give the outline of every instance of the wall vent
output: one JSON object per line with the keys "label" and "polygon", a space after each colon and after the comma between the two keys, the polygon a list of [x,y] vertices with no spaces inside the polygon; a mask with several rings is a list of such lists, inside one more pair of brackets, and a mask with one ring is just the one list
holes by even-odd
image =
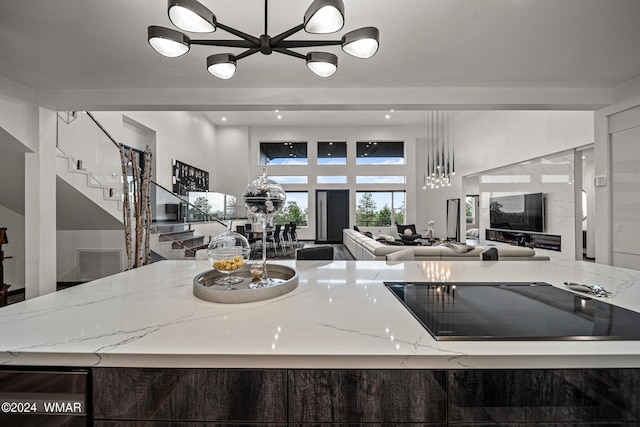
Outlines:
{"label": "wall vent", "polygon": [[83,281],[93,280],[118,273],[122,271],[122,249],[78,249],[78,280]]}

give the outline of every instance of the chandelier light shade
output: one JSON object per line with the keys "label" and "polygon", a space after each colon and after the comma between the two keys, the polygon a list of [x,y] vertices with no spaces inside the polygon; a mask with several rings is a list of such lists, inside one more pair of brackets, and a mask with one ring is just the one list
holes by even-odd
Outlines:
{"label": "chandelier light shade", "polygon": [[334,33],[341,30],[344,25],[344,5],[342,0],[314,0],[305,13],[304,20],[304,30],[309,33],[316,34],[325,34]]}
{"label": "chandelier light shade", "polygon": [[218,54],[212,55],[207,58],[207,68],[210,73],[218,78],[226,80],[231,78],[235,74],[236,68],[236,64],[235,57],[232,55],[227,53]]}
{"label": "chandelier light shade", "polygon": [[250,35],[219,22],[213,12],[196,0],[168,0],[168,13],[170,21],[182,31],[194,33],[213,33],[218,28],[238,38],[233,40],[193,39],[184,33],[173,29],[157,26],[148,26],[148,43],[160,54],[167,57],[177,57],[186,54],[192,45],[235,48],[244,50],[236,54],[226,52],[214,54],[207,57],[207,70],[213,75],[222,79],[229,79],[235,74],[237,61],[258,52],[267,55],[275,52],[305,60],[308,68],[320,77],[329,77],[337,71],[338,57],[332,53],[315,51],[307,53],[301,53],[294,49],[328,46],[341,46],[344,52],[354,57],[367,59],[375,55],[379,47],[379,30],[374,27],[365,27],[348,32],[339,40],[289,40],[289,38],[302,30],[312,34],[325,34],[338,32],[344,27],[344,4],[342,0],[314,0],[305,13],[301,24],[272,37],[268,34],[268,0],[264,1],[264,34],[257,36]]}
{"label": "chandelier light shade", "polygon": [[338,59],[336,55],[330,53],[322,52],[310,52],[307,57],[307,66],[317,75],[321,77],[329,77],[333,75],[337,70],[337,63]]}
{"label": "chandelier light shade", "polygon": [[150,26],[148,29],[148,41],[152,48],[162,55],[168,57],[178,57],[188,52],[190,48],[190,38],[186,35],[178,31],[158,26]]}
{"label": "chandelier light shade", "polygon": [[205,33],[214,32],[216,29],[216,19],[214,14],[207,8],[196,0],[169,0],[168,5],[168,14],[171,21],[176,27],[188,32]]}
{"label": "chandelier light shade", "polygon": [[343,51],[355,57],[365,59],[371,58],[377,52],[379,45],[379,30],[374,27],[366,27],[349,32],[342,37],[342,47]]}
{"label": "chandelier light shade", "polygon": [[426,117],[424,120],[424,135],[425,173],[423,176],[423,189],[430,188],[438,188],[451,185],[451,177],[455,175],[454,124],[454,115],[452,111],[430,111],[425,113]]}

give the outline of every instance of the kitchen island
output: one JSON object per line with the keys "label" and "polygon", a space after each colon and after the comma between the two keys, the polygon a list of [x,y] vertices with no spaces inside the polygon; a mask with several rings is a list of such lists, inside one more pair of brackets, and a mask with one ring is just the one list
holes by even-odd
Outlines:
{"label": "kitchen island", "polygon": [[221,422],[280,423],[416,422],[437,425],[482,421],[495,423],[558,422],[597,422],[640,423],[640,370],[640,341],[436,341],[386,288],[383,281],[459,282],[522,281],[545,282],[564,289],[563,282],[599,283],[613,294],[608,303],[640,312],[640,271],[582,262],[554,261],[433,262],[429,261],[388,264],[383,261],[277,262],[299,270],[299,288],[272,300],[242,304],[217,304],[197,299],[192,292],[193,277],[210,268],[207,261],[164,261],[0,309],[0,363],[9,370],[43,367],[86,369],[93,383],[91,419],[99,426],[123,426],[134,420],[167,420]]}

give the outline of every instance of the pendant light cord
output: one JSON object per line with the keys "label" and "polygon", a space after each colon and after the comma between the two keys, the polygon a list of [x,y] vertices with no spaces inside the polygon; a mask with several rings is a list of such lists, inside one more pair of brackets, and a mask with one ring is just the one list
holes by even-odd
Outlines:
{"label": "pendant light cord", "polygon": [[268,20],[267,16],[268,10],[268,0],[265,0],[265,5],[264,24],[264,34],[268,34]]}

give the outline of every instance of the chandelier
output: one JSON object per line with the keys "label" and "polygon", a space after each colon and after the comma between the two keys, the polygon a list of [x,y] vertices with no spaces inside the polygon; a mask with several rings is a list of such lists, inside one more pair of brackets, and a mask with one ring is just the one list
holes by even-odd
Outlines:
{"label": "chandelier", "polygon": [[334,33],[341,30],[344,24],[344,5],[342,0],[314,0],[305,13],[303,23],[272,37],[267,34],[268,26],[268,0],[265,0],[264,33],[258,37],[253,36],[218,22],[216,17],[207,7],[195,0],[168,0],[168,14],[171,21],[176,27],[184,31],[194,33],[210,33],[219,28],[241,39],[239,40],[201,40],[191,39],[187,34],[173,29],[157,26],[148,26],[148,41],[152,48],[162,55],[168,57],[178,57],[188,52],[191,45],[217,46],[246,49],[239,54],[221,53],[208,56],[206,62],[208,71],[217,78],[229,79],[235,74],[237,61],[259,52],[266,55],[276,52],[305,60],[309,69],[320,77],[329,77],[337,71],[338,59],[333,53],[314,51],[304,54],[291,50],[295,48],[310,48],[324,46],[340,45],[343,51],[358,58],[370,58],[377,52],[379,44],[379,30],[374,27],[364,27],[344,34],[340,40],[286,40],[291,36],[304,29],[309,34],[325,34]]}
{"label": "chandelier", "polygon": [[451,185],[451,178],[455,173],[453,111],[430,111],[423,114],[423,133],[425,165],[425,171],[423,174],[423,189],[430,188],[437,188]]}

